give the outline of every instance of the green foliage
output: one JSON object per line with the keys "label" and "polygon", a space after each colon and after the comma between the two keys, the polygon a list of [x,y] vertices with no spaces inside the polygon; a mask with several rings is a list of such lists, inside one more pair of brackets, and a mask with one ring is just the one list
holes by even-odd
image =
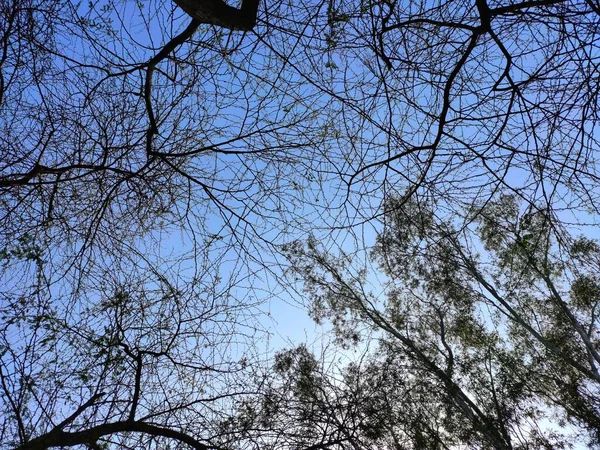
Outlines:
{"label": "green foliage", "polygon": [[302,345],[294,349],[279,353],[275,355],[274,369],[278,374],[290,376],[291,386],[291,390],[296,397],[301,401],[309,402],[318,395],[319,381],[317,373],[318,364],[313,355],[305,346]]}
{"label": "green foliage", "polygon": [[42,258],[44,253],[43,249],[40,245],[36,243],[34,237],[28,234],[23,234],[16,239],[12,246],[0,249],[0,261],[5,265],[11,262],[11,260],[31,261],[39,263],[43,262]]}
{"label": "green foliage", "polygon": [[[374,378],[386,380],[363,401],[387,412],[382,422],[375,410],[365,406],[360,415],[370,428],[361,429],[359,438],[378,446],[389,439],[411,449],[464,445],[473,448],[558,448],[586,437],[594,441],[600,434],[598,426],[600,383],[599,325],[596,310],[600,297],[597,259],[598,247],[594,240],[579,238],[566,252],[562,243],[570,241],[564,229],[545,212],[530,206],[524,211],[513,196],[500,196],[497,200],[469,211],[476,229],[455,229],[452,216],[441,221],[426,204],[403,198],[387,198],[382,229],[371,252],[372,269],[386,276],[385,298],[370,295],[369,267],[357,268],[350,257],[329,255],[311,239],[304,245],[296,242],[287,253],[321,320],[330,319],[342,343],[359,324],[369,324],[380,335],[377,350],[368,356],[368,365],[346,371],[345,383],[359,395]],[[543,422],[552,422],[559,431],[544,428]],[[298,378],[303,373],[300,366],[295,367]]]}
{"label": "green foliage", "polygon": [[583,310],[589,310],[597,305],[600,300],[600,280],[596,277],[588,275],[581,275],[572,282],[570,296],[574,306]]}

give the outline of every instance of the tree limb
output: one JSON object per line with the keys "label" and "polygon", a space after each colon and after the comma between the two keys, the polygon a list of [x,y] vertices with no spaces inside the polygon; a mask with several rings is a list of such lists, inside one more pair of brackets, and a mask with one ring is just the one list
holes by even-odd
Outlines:
{"label": "tree limb", "polygon": [[57,428],[26,443],[16,448],[16,450],[45,450],[54,447],[70,447],[80,445],[88,445],[95,442],[101,437],[117,433],[130,432],[143,433],[155,437],[163,437],[173,439],[185,444],[196,450],[210,450],[214,448],[204,444],[187,434],[176,430],[142,422],[122,421],[118,422],[103,424],[79,431],[71,432],[66,432],[61,429]]}
{"label": "tree limb", "polygon": [[176,4],[192,18],[206,24],[214,25],[232,30],[238,30],[249,31],[253,29],[256,23],[257,12],[260,0],[243,0],[240,10],[229,5],[222,0],[173,0]]}

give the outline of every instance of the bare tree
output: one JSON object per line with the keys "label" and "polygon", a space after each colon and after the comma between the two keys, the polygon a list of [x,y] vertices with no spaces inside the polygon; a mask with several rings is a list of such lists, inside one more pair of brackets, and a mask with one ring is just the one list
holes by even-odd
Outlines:
{"label": "bare tree", "polygon": [[220,217],[220,223],[204,236],[221,233],[254,255],[289,236],[317,227],[325,233],[366,223],[381,214],[380,203],[385,193],[410,191],[420,198],[434,198],[447,209],[481,203],[503,189],[539,206],[596,214],[597,89],[595,85],[597,5],[592,2],[543,1],[505,4],[485,2],[420,3],[331,1],[294,3],[245,1],[236,6],[219,1],[175,2],[157,1],[139,5],[120,0],[77,7],[61,1],[50,6],[30,0],[14,0],[3,6],[2,123],[4,156],[1,170],[3,242],[24,234],[39,235],[40,242],[59,242],[71,261],[85,259],[95,241],[104,248],[117,246],[114,235],[142,236],[160,222],[198,231],[206,229],[205,217]]}
{"label": "bare tree", "polygon": [[[52,261],[69,273],[83,274],[97,248],[117,248],[159,228],[182,229],[194,234],[200,250],[214,235],[240,249],[246,248],[256,255],[281,229],[272,230],[274,223],[291,223],[285,203],[295,202],[295,194],[304,182],[294,165],[306,146],[313,143],[309,108],[286,107],[286,102],[311,100],[270,95],[276,91],[293,89],[293,83],[281,89],[282,63],[259,48],[256,36],[245,33],[226,34],[222,27],[223,13],[213,12],[219,27],[197,18],[191,20],[170,2],[93,4],[77,7],[69,2],[49,4],[32,1],[11,1],[2,8],[4,55],[2,66],[2,140],[1,213],[3,244],[24,235],[35,238],[39,245],[56,248]],[[243,15],[251,1],[242,6]]]}
{"label": "bare tree", "polygon": [[[223,28],[252,30],[258,2],[245,2],[235,19],[221,3],[191,19],[169,2],[48,3],[27,1],[3,1],[1,11],[2,45],[0,96],[2,139],[0,219],[1,298],[0,435],[3,448],[99,447],[165,447],[167,441],[204,449],[232,446],[240,430],[220,426],[238,401],[259,391],[261,364],[258,354],[260,302],[247,292],[253,281],[248,266],[281,230],[271,233],[269,223],[285,216],[277,190],[294,200],[293,177],[279,177],[307,142],[315,142],[304,125],[309,110],[283,106],[281,98],[269,96],[278,90],[281,63],[251,48],[257,44],[255,35],[224,33]],[[266,68],[254,74],[254,63]]]}
{"label": "bare tree", "polygon": [[[216,264],[198,259],[194,267],[179,264],[172,266],[164,259],[157,269],[140,256],[130,256],[90,276],[81,293],[61,292],[38,281],[22,291],[2,290],[0,341],[0,448],[37,449],[76,447],[160,448],[183,445],[200,450],[232,447],[241,429],[222,430],[221,424],[240,401],[260,392],[262,360],[255,340],[263,335],[260,304],[251,302],[233,276],[223,282]],[[19,264],[23,270],[38,254],[24,243],[3,260],[3,264]]]}

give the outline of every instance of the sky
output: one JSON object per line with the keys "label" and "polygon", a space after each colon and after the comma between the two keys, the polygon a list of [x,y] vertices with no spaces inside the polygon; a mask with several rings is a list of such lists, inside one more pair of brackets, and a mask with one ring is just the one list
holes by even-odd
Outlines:
{"label": "sky", "polygon": [[[430,153],[425,150],[379,166],[373,165],[413,146],[426,145],[437,132],[426,111],[432,104],[439,109],[440,92],[424,86],[427,79],[408,88],[404,81],[426,70],[436,74],[437,67],[428,67],[436,58],[422,62],[424,66],[413,70],[403,66],[389,73],[378,59],[366,56],[356,29],[345,30],[355,38],[356,47],[337,48],[333,45],[320,59],[311,58],[306,49],[321,48],[324,36],[335,42],[335,26],[295,24],[284,9],[267,12],[277,14],[295,38],[277,41],[285,32],[258,38],[252,34],[199,32],[192,45],[183,45],[155,74],[156,116],[165,120],[156,139],[174,153],[179,147],[197,149],[217,143],[229,154],[201,151],[187,160],[185,168],[206,183],[191,199],[176,200],[177,210],[145,240],[134,241],[133,247],[159,267],[166,261],[175,261],[195,245],[203,261],[200,275],[217,282],[223,289],[232,284],[237,303],[259,304],[254,310],[266,313],[259,321],[269,336],[257,344],[269,352],[305,342],[317,349],[327,347],[329,325],[316,325],[306,312],[306,299],[280,285],[284,277],[276,251],[277,245],[314,234],[331,252],[358,250],[357,258],[368,259],[361,246],[372,244],[381,223],[368,219],[381,213],[381,200],[389,193],[400,193],[420,176]],[[154,0],[143,3],[100,0],[79,6],[82,17],[90,10],[104,19],[93,26],[111,36],[113,26],[118,39],[92,47],[82,37],[63,35],[65,47],[83,61],[114,54],[145,62],[189,20],[185,15]],[[438,153],[429,181],[437,181],[434,174],[467,156],[451,154],[458,138],[478,148],[482,136],[498,128],[498,120],[489,119],[472,126],[470,120],[493,114],[496,103],[463,118],[451,110],[449,118],[454,135],[442,137],[444,151]],[[480,185],[487,174],[475,160],[451,173],[461,178],[442,180],[447,196],[437,203],[442,211],[455,200],[467,203],[480,194],[483,199],[493,188]],[[487,88],[503,71],[502,57],[489,72],[482,72],[479,59],[486,55],[482,49],[459,74],[466,86],[471,86],[470,74],[480,75]],[[514,132],[513,144],[533,153],[549,128],[540,126],[539,137],[525,131]],[[188,258],[169,268],[182,280],[198,275],[196,262]],[[510,185],[526,185],[532,181],[524,164],[518,169],[509,171],[502,181]],[[132,101],[140,102],[140,72],[123,77]],[[102,108],[113,104],[96,104],[96,122],[117,134],[129,132],[124,124],[102,123]],[[421,42],[420,38],[400,46],[391,37],[388,50],[402,58]],[[378,82],[382,77],[395,87],[406,88],[405,97],[388,96]],[[452,100],[467,110],[481,98],[479,91]],[[500,174],[508,162],[504,155],[492,155],[489,170]],[[591,236],[598,237],[595,216],[580,214],[575,219],[592,224],[585,229]],[[85,103],[73,85],[56,94]],[[141,135],[147,120],[142,107],[139,122],[131,126]],[[541,197],[540,185],[553,190],[551,179],[544,179],[533,195]],[[171,100],[183,99],[181,108],[169,111]],[[196,69],[186,65],[185,58],[194,53]],[[176,86],[171,80],[184,81],[194,79],[192,92],[184,82]],[[524,30],[520,39],[534,42],[535,36]],[[489,95],[505,106],[506,98],[490,91]],[[293,128],[278,130],[278,123],[295,123]],[[93,255],[118,264],[113,255]],[[446,66],[456,61],[449,47]],[[466,33],[458,31],[452,35],[459,43]],[[567,144],[574,139],[566,132],[560,136]],[[62,274],[57,271],[55,289],[59,290]],[[370,279],[375,289],[383,289],[378,279]],[[307,7],[299,16],[309,17],[313,12]],[[251,154],[253,148],[267,149],[260,155]],[[509,44],[512,50],[520,45],[517,38]],[[546,144],[563,144],[557,136]],[[597,138],[597,132],[591,128],[585,132]],[[559,198],[565,193],[559,188],[554,195]],[[311,84],[309,73],[318,81]],[[245,139],[230,141],[241,134]],[[33,94],[30,101],[41,100]],[[435,83],[442,85],[442,76]]]}

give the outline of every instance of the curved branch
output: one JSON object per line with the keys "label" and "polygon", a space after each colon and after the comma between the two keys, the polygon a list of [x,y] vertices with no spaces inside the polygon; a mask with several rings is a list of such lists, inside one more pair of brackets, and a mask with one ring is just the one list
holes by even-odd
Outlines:
{"label": "curved branch", "polygon": [[155,437],[163,437],[176,440],[187,445],[196,450],[210,450],[215,448],[204,444],[187,434],[176,430],[141,422],[122,421],[118,422],[110,423],[100,425],[79,431],[71,432],[66,432],[57,428],[18,447],[16,450],[45,450],[54,447],[68,447],[92,444],[104,436],[120,433],[127,432],[143,433]]}
{"label": "curved branch", "polygon": [[198,28],[201,22],[195,19],[193,19],[183,32],[173,38],[153,57],[147,62],[146,77],[144,87],[144,97],[146,108],[150,123],[147,133],[146,146],[146,151],[149,156],[152,152],[152,139],[155,134],[158,134],[158,128],[152,106],[151,93],[152,95],[152,78],[156,65],[163,60],[177,47],[182,44],[193,35]]}

